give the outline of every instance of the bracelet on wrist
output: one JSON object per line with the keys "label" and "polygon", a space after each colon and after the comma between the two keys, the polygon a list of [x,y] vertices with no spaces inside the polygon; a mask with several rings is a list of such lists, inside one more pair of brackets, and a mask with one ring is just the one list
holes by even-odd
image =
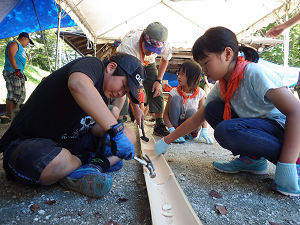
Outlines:
{"label": "bracelet on wrist", "polygon": [[111,128],[106,132],[109,134],[113,137],[117,135],[117,133],[118,133],[124,130],[124,126],[123,123],[119,123],[111,126]]}
{"label": "bracelet on wrist", "polygon": [[162,84],[162,80],[156,79],[156,81],[160,83],[161,84]]}

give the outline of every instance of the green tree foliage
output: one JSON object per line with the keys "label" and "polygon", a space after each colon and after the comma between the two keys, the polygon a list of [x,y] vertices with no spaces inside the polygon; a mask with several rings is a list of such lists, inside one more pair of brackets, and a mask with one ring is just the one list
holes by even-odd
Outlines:
{"label": "green tree foliage", "polygon": [[[32,35],[35,45],[27,52],[30,63],[35,66],[39,66],[42,69],[50,71],[50,66],[51,64],[51,70],[55,62],[56,35],[54,30],[45,30],[43,32],[45,39],[46,46],[44,45],[44,41],[41,32],[37,32]],[[49,66],[48,58],[49,56],[50,65]],[[47,52],[46,50],[47,47]]]}
{"label": "green tree foliage", "polygon": [[[29,45],[26,47],[27,61],[28,64],[35,66],[47,71],[50,71],[50,66],[52,71],[53,71],[55,67],[56,55],[56,46],[57,38],[56,33],[57,29],[47,30],[43,31],[44,37],[45,37],[45,41],[42,36],[41,32],[37,32],[30,34],[31,38],[35,44],[34,46]],[[74,60],[71,56],[75,54],[73,49],[62,40],[61,41],[61,46],[63,54],[62,58],[68,58],[69,61]],[[8,42],[17,38],[18,37],[10,37],[12,38],[0,39],[0,51],[1,55],[4,55],[6,46]],[[45,47],[44,42],[46,43],[47,51]],[[68,63],[65,60],[64,63]],[[63,56],[68,55],[68,57]],[[47,60],[49,56],[49,61]],[[50,65],[48,64],[50,60]],[[5,59],[0,59],[3,60]]]}
{"label": "green tree foliage", "polygon": [[[57,29],[50,29],[52,30],[47,30],[43,31],[44,36],[44,40],[41,32],[38,32],[34,33],[33,38],[35,42],[35,46],[31,48],[29,52],[28,52],[30,60],[34,66],[38,66],[42,69],[50,71],[50,65],[51,67],[52,72],[53,71],[55,67],[56,55],[56,49],[57,37],[56,33]],[[74,50],[62,40],[60,40],[61,44],[60,46],[64,55],[62,57],[66,56],[74,55]],[[73,58],[68,57],[71,61]],[[44,43],[46,43],[46,48],[44,44]],[[48,62],[48,58],[49,56],[49,60]],[[49,66],[49,62],[50,60],[50,64]]]}

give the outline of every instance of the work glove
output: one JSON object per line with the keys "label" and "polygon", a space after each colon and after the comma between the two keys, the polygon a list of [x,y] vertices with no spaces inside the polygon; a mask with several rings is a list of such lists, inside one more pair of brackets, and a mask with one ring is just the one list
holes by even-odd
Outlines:
{"label": "work glove", "polygon": [[[120,158],[128,160],[132,159],[134,156],[134,147],[133,145],[125,134],[124,131],[124,124],[122,123],[118,123],[120,124],[113,125],[107,132],[107,133],[110,137],[111,149],[112,155],[115,155],[119,157]],[[109,148],[105,149],[108,150],[108,149]]]}
{"label": "work glove", "polygon": [[15,69],[15,74],[18,78],[22,79],[23,77],[26,82],[27,80],[27,78],[25,74],[22,74],[21,70],[19,69]]}
{"label": "work glove", "polygon": [[102,154],[107,157],[114,155],[113,154],[111,149],[111,145],[110,136],[107,132],[105,135],[105,137],[103,137],[102,142],[100,144],[100,149],[102,150],[100,150],[99,154]]}
{"label": "work glove", "polygon": [[278,189],[280,190],[284,190],[288,192],[300,193],[300,188],[298,182],[299,177],[298,179],[296,164],[294,163],[280,163],[278,160],[276,167],[275,174],[275,178],[274,180],[276,185],[279,185]]}
{"label": "work glove", "polygon": [[167,151],[168,145],[164,140],[164,138],[162,138],[162,139],[156,142],[155,145],[155,154],[158,155],[163,154]]}
{"label": "work glove", "polygon": [[[187,141],[182,137],[180,137],[174,141],[172,142],[175,143],[183,143]],[[171,133],[176,129],[173,127],[169,127],[171,128],[168,128],[170,133]]]}
{"label": "work glove", "polygon": [[213,144],[214,142],[213,140],[208,133],[207,128],[202,128],[202,129],[199,135],[198,140],[198,141],[202,141],[201,140],[203,137],[204,139],[207,145],[208,144]]}
{"label": "work glove", "polygon": [[23,78],[23,75],[20,69],[15,69],[15,75],[20,78]]}
{"label": "work glove", "polygon": [[175,129],[174,127],[173,127],[168,128],[169,132],[171,133],[176,130]]}

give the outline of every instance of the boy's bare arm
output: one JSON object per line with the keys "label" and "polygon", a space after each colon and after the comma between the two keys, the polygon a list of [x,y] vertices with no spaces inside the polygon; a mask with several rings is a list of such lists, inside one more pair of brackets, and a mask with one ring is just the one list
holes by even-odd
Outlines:
{"label": "boy's bare arm", "polygon": [[100,125],[105,131],[109,130],[111,126],[117,124],[117,121],[108,108],[101,96],[97,90],[94,86],[93,82],[88,76],[83,73],[79,72],[75,72],[70,75],[68,82],[68,87],[71,93],[78,105]]}
{"label": "boy's bare arm", "polygon": [[121,113],[122,108],[124,105],[126,99],[126,95],[123,96],[119,98],[114,99],[113,103],[111,104],[113,108],[111,110],[112,113],[116,119],[118,119],[120,115],[120,111]]}
{"label": "boy's bare arm", "polygon": [[300,19],[300,10],[298,13],[291,18],[285,22],[281,24],[277,25],[273,27],[268,31],[267,31],[266,35],[273,37],[277,37],[288,28],[291,27],[296,24],[299,23]]}
{"label": "boy's bare arm", "polygon": [[166,106],[164,110],[163,117],[165,123],[168,128],[173,127],[172,123],[171,122],[169,116],[169,108],[172,97],[169,93],[169,95],[168,100]]}

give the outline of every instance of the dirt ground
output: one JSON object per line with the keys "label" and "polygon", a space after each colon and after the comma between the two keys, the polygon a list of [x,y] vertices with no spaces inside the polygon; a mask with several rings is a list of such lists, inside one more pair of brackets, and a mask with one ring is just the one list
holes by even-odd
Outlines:
{"label": "dirt ground", "polygon": [[[300,224],[300,198],[286,197],[274,192],[270,188],[275,169],[274,165],[269,164],[268,175],[257,176],[246,173],[232,174],[223,174],[213,169],[212,164],[213,160],[230,160],[232,156],[229,151],[223,149],[216,143],[209,145],[189,140],[186,144],[172,144],[165,156],[176,177],[193,208],[203,224],[217,225],[222,224],[283,224]],[[114,181],[113,188],[107,195],[100,199],[92,199],[64,189],[58,184],[47,187],[33,187],[6,180],[1,161],[0,176],[0,224],[106,224],[114,224],[151,225],[151,214],[145,182],[141,166],[134,160],[126,161],[123,168],[117,172],[110,173]],[[221,205],[227,208],[227,214],[221,215],[215,209],[216,205]],[[150,136],[153,128],[151,122],[145,120],[146,134]],[[0,137],[4,133],[8,126],[0,123]],[[212,189],[220,194],[219,198],[210,196]],[[137,131],[136,125],[130,121],[125,124]],[[139,140],[135,146],[137,156],[140,151]],[[213,131],[210,127],[210,132],[213,138]]]}

